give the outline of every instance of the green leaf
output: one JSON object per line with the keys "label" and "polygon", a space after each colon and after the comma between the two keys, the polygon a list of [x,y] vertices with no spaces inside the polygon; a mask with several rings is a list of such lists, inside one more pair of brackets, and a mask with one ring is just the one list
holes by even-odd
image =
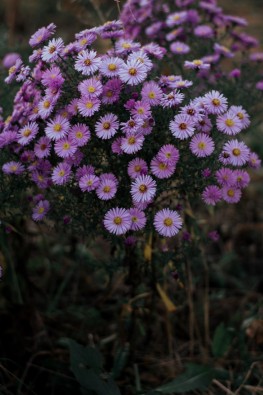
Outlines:
{"label": "green leaf", "polygon": [[166,394],[175,393],[182,393],[195,390],[205,390],[210,384],[212,380],[215,376],[215,372],[213,368],[207,366],[194,364],[188,364],[186,367],[186,371],[175,379],[168,383],[163,385],[164,386],[158,387],[155,391],[158,393]]}
{"label": "green leaf", "polygon": [[219,358],[224,356],[227,351],[228,351],[232,341],[233,337],[233,336],[225,326],[224,323],[220,323],[222,324],[218,325],[215,331],[212,342],[212,352],[214,356],[215,357]]}

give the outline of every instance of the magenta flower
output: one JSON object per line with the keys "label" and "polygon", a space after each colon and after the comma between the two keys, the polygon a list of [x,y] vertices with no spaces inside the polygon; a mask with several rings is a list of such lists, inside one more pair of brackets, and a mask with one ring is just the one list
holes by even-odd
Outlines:
{"label": "magenta flower", "polygon": [[241,166],[245,164],[246,164],[249,159],[250,151],[246,144],[237,140],[232,140],[228,142],[223,146],[223,153],[226,153],[228,156],[228,160],[231,165],[236,166]]}
{"label": "magenta flower", "polygon": [[55,88],[60,88],[63,84],[65,80],[64,79],[59,68],[56,66],[52,66],[51,68],[43,72],[41,81],[44,86],[48,88],[54,89]]}
{"label": "magenta flower", "polygon": [[198,157],[206,157],[211,155],[214,150],[215,146],[213,139],[206,134],[204,133],[199,133],[194,136],[191,140],[190,145],[190,149],[192,153]]}
{"label": "magenta flower", "polygon": [[45,200],[40,200],[37,204],[33,209],[32,219],[37,222],[42,220],[46,215],[50,208],[50,206],[49,201]]}
{"label": "magenta flower", "polygon": [[131,217],[131,227],[130,229],[135,231],[140,230],[145,227],[146,221],[146,217],[143,211],[142,211],[137,208],[132,208],[128,210]]}
{"label": "magenta flower", "polygon": [[96,97],[81,97],[78,102],[78,109],[80,114],[85,117],[90,117],[95,114],[94,113],[98,111],[100,107],[100,100]]}
{"label": "magenta flower", "polygon": [[206,204],[215,206],[214,205],[217,203],[222,199],[222,192],[220,188],[218,186],[214,185],[208,185],[204,190],[202,194],[202,198]]}
{"label": "magenta flower", "polygon": [[100,68],[100,71],[104,76],[109,77],[117,77],[119,74],[119,72],[123,64],[123,60],[118,57],[106,57],[102,59],[102,60]]}
{"label": "magenta flower", "polygon": [[235,135],[239,133],[242,130],[243,126],[241,121],[239,117],[233,112],[229,110],[229,111],[224,114],[218,116],[216,122],[217,127],[219,131],[228,135]]}
{"label": "magenta flower", "polygon": [[235,179],[234,175],[233,170],[232,170],[228,168],[222,168],[218,170],[217,170],[215,174],[217,182],[222,186],[230,186],[235,184]]}
{"label": "magenta flower", "polygon": [[234,181],[232,185],[234,185],[238,188],[243,188],[247,187],[250,181],[250,177],[247,171],[240,169],[233,171],[233,175]]}
{"label": "magenta flower", "polygon": [[170,51],[175,54],[180,54],[184,55],[190,52],[190,47],[186,44],[180,41],[174,41],[170,46]]}
{"label": "magenta flower", "polygon": [[124,152],[128,154],[132,154],[138,152],[142,148],[144,141],[144,136],[140,134],[137,134],[130,132],[128,133],[127,133],[126,137],[122,137],[121,142],[121,148],[123,151]]}
{"label": "magenta flower", "polygon": [[199,70],[208,70],[210,69],[210,65],[209,63],[205,63],[203,60],[199,59],[196,59],[192,61],[186,61],[184,62],[184,66],[186,69]]}
{"label": "magenta flower", "polygon": [[140,176],[141,175],[146,175],[148,171],[148,167],[146,162],[142,159],[140,158],[136,158],[129,162],[128,167],[128,173],[131,178],[134,179]]}
{"label": "magenta flower", "polygon": [[176,12],[169,15],[166,20],[166,25],[169,27],[174,27],[172,26],[183,24],[187,19],[187,12],[185,11],[179,11],[181,12]]}
{"label": "magenta flower", "polygon": [[159,104],[161,99],[163,95],[161,88],[153,81],[149,81],[151,82],[145,82],[141,91],[142,98],[144,102],[149,103],[151,106],[155,106]]}
{"label": "magenta flower", "polygon": [[76,172],[76,179],[79,181],[81,177],[83,177],[85,175],[94,175],[95,171],[95,168],[91,165],[83,165],[83,166],[78,168]]}
{"label": "magenta flower", "polygon": [[175,170],[175,164],[170,162],[170,163],[160,161],[158,158],[154,157],[152,160],[150,166],[152,174],[158,178],[163,179],[171,177]]}
{"label": "magenta flower", "polygon": [[115,208],[111,209],[105,214],[103,222],[105,227],[109,232],[117,235],[121,235],[126,233],[131,227],[131,223],[132,223],[131,217],[129,211],[125,209],[116,207],[118,208]]}
{"label": "magenta flower", "polygon": [[129,85],[137,85],[146,79],[147,75],[147,70],[143,63],[137,60],[130,60],[123,64],[119,72],[119,76],[122,82],[126,83]]}
{"label": "magenta flower", "polygon": [[35,122],[30,122],[18,131],[18,143],[22,145],[26,145],[34,139],[37,134],[39,130],[38,124]]}
{"label": "magenta flower", "polygon": [[140,43],[132,41],[133,40],[127,39],[119,39],[116,43],[115,47],[117,55],[118,54],[126,54],[133,51],[137,51],[140,49],[141,45]]}
{"label": "magenta flower", "polygon": [[198,36],[196,37],[209,38],[213,38],[214,34],[214,32],[212,28],[208,25],[198,25],[194,30],[194,35]]}
{"label": "magenta flower", "polygon": [[241,107],[243,106],[232,106],[229,108],[229,112],[233,113],[238,117],[241,122],[242,126],[242,130],[244,128],[246,128],[250,125],[250,121],[248,113]]}
{"label": "magenta flower", "polygon": [[107,104],[112,104],[119,100],[122,84],[119,78],[113,78],[106,82],[106,83],[103,87],[102,99],[102,103]]}
{"label": "magenta flower", "polygon": [[97,56],[97,52],[93,50],[84,50],[79,53],[79,54],[75,63],[75,69],[80,72],[84,75],[91,75],[95,73],[99,68],[101,63],[101,58],[95,57]]}
{"label": "magenta flower", "polygon": [[82,191],[83,192],[87,191],[88,192],[95,190],[99,185],[100,181],[99,177],[98,177],[94,174],[84,174],[79,180],[79,186]]}
{"label": "magenta flower", "polygon": [[54,148],[57,155],[62,158],[67,158],[71,156],[76,152],[78,147],[75,141],[67,137],[60,139],[55,143]]}
{"label": "magenta flower", "polygon": [[163,236],[166,237],[171,237],[177,234],[181,228],[182,226],[182,220],[178,213],[176,211],[165,208],[156,213],[156,214],[154,218],[154,226],[158,233]]}
{"label": "magenta flower", "polygon": [[159,151],[157,155],[157,159],[162,162],[169,164],[173,164],[176,165],[179,159],[180,155],[179,151],[176,147],[171,144],[167,144],[163,146],[162,146]]}
{"label": "magenta flower", "polygon": [[147,55],[143,50],[138,50],[140,51],[133,52],[130,54],[129,55],[127,60],[130,61],[137,61],[144,65],[147,71],[151,70],[153,66],[153,64],[152,62]]}
{"label": "magenta flower", "polygon": [[100,182],[96,190],[96,193],[100,200],[109,200],[113,198],[116,194],[117,190],[117,183],[114,178],[110,177],[105,177],[101,178],[100,176]]}
{"label": "magenta flower", "polygon": [[[39,116],[43,119],[44,119],[48,118],[51,114],[54,108],[56,103],[54,99],[50,96],[49,95],[44,97],[43,98],[34,109],[34,112],[36,116],[34,117],[35,119]],[[33,117],[31,117],[32,121],[33,119]]]}
{"label": "magenta flower", "polygon": [[132,182],[131,189],[131,191],[132,197],[135,202],[143,202],[141,203],[147,202],[145,203],[150,202],[155,195],[156,193],[156,183],[151,176],[147,175],[143,175],[138,177]]}
{"label": "magenta flower", "polygon": [[256,153],[252,152],[251,154],[250,152],[248,163],[251,168],[258,169],[261,165],[261,161]]}
{"label": "magenta flower", "polygon": [[95,128],[96,134],[99,138],[104,139],[109,139],[115,135],[117,133],[119,125],[118,118],[115,114],[111,113],[109,113],[101,117],[100,117],[98,122],[95,124]]}
{"label": "magenta flower", "polygon": [[195,103],[191,102],[190,104],[185,106],[180,109],[180,114],[185,114],[191,117],[195,123],[200,122],[204,117],[205,116],[203,107],[198,103]]}
{"label": "magenta flower", "polygon": [[101,95],[103,88],[103,87],[100,81],[96,77],[92,77],[83,81],[79,84],[78,89],[83,97],[98,97]]}
{"label": "magenta flower", "polygon": [[231,50],[224,46],[217,43],[216,44],[215,42],[214,47],[215,52],[228,58],[230,58],[234,57],[234,53],[232,52],[231,51]]}
{"label": "magenta flower", "polygon": [[12,174],[19,175],[25,171],[25,169],[24,165],[18,162],[12,161],[5,163],[2,167],[3,172],[6,174]]}
{"label": "magenta flower", "polygon": [[233,186],[229,187],[225,186],[227,187],[223,187],[222,192],[222,198],[228,203],[238,203],[241,198],[241,194],[242,194],[240,189]]}
{"label": "magenta flower", "polygon": [[144,121],[142,119],[138,118],[130,118],[128,121],[124,122],[121,123],[121,130],[125,133],[136,133],[138,129],[142,127]]}
{"label": "magenta flower", "polygon": [[31,47],[34,47],[42,43],[51,37],[52,33],[53,35],[55,31],[55,24],[52,29],[48,27],[43,27],[37,30],[31,37],[29,41],[29,43]]}
{"label": "magenta flower", "polygon": [[67,183],[70,179],[72,174],[71,170],[71,166],[68,163],[62,162],[53,169],[52,176],[52,180],[55,185],[63,185]]}
{"label": "magenta flower", "polygon": [[70,139],[75,142],[78,147],[80,147],[85,146],[88,141],[89,141],[91,136],[89,128],[84,124],[78,123],[71,127],[71,128],[68,135],[69,139]]}
{"label": "magenta flower", "polygon": [[42,137],[41,137],[35,145],[34,149],[35,155],[39,158],[45,158],[45,157],[49,156],[51,148],[51,142],[49,138],[44,136]]}
{"label": "magenta flower", "polygon": [[212,91],[206,94],[203,99],[203,103],[206,110],[208,114],[220,114],[224,113],[227,109],[227,100],[220,92],[213,90]]}
{"label": "magenta flower", "polygon": [[174,117],[173,121],[170,122],[170,131],[172,132],[173,136],[182,140],[186,139],[194,134],[195,128],[195,123],[192,118],[188,115],[183,114],[179,114]]}
{"label": "magenta flower", "polygon": [[45,132],[48,138],[55,141],[59,140],[67,135],[70,127],[70,125],[69,121],[62,116],[61,115],[57,115],[53,120],[48,122],[46,128],[45,127]]}

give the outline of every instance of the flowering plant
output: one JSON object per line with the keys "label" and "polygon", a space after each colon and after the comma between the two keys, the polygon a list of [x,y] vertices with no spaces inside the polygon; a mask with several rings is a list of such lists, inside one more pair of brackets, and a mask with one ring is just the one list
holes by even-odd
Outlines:
{"label": "flowering plant", "polygon": [[[161,236],[170,237],[176,235],[182,227],[183,223],[180,213],[188,200],[196,200],[200,195],[206,204],[214,205],[220,201],[235,203],[239,201],[243,189],[249,182],[247,167],[259,167],[260,159],[236,136],[250,124],[249,116],[242,106],[228,104],[228,99],[220,92],[213,90],[199,96],[194,95],[191,81],[183,79],[181,75],[156,75],[157,63],[163,58],[165,50],[154,42],[144,45],[124,38],[122,24],[117,20],[98,27],[82,31],[75,36],[75,41],[66,46],[61,38],[51,38],[55,31],[55,24],[38,30],[29,41],[34,50],[29,59],[33,66],[25,66],[20,58],[10,69],[6,82],[22,81],[22,85],[15,98],[12,114],[1,123],[0,146],[10,160],[2,162],[2,169],[6,176],[22,179],[32,195],[32,219],[39,222],[48,216],[56,221],[60,220],[95,233],[127,235],[154,227]],[[112,40],[113,46],[103,54],[98,54],[92,45],[98,37]]]}

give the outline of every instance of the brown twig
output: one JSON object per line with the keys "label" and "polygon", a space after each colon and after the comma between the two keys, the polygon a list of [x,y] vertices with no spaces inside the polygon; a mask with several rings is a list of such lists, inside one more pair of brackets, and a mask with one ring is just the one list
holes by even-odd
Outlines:
{"label": "brown twig", "polygon": [[235,395],[235,393],[230,390],[217,380],[215,379],[213,379],[212,383],[213,381],[213,385],[214,384],[221,389],[228,395]]}
{"label": "brown twig", "polygon": [[254,368],[258,363],[258,361],[254,361],[256,362],[253,362],[248,371],[243,381],[235,392],[235,395],[236,395],[240,392],[244,385],[248,380]]}

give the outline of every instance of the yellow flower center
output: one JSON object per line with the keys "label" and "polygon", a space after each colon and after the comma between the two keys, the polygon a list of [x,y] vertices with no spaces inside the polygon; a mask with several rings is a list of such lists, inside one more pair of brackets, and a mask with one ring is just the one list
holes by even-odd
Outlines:
{"label": "yellow flower center", "polygon": [[111,71],[115,71],[116,69],[117,68],[115,64],[111,63],[108,65],[108,69]]}
{"label": "yellow flower center", "polygon": [[95,90],[94,86],[89,86],[88,88],[88,92],[93,93],[95,92]]}
{"label": "yellow flower center", "polygon": [[187,129],[187,124],[185,123],[181,123],[179,126],[180,129],[183,130]]}
{"label": "yellow flower center", "polygon": [[144,109],[141,107],[137,109],[138,114],[144,114],[145,110],[144,112]]}
{"label": "yellow flower center", "polygon": [[106,93],[107,98],[108,97],[112,97],[113,96],[113,92],[110,90],[109,89]]}
{"label": "yellow flower center", "polygon": [[234,197],[235,193],[233,189],[229,189],[227,192],[227,195],[230,197]]}
{"label": "yellow flower center", "polygon": [[83,38],[80,42],[81,45],[85,45],[87,43],[87,39],[85,38]]}
{"label": "yellow flower center", "polygon": [[38,175],[38,179],[39,181],[43,181],[43,179],[44,179],[42,175]]}
{"label": "yellow flower center", "polygon": [[164,170],[168,167],[167,166],[165,163],[161,162],[158,167],[159,167],[160,170]]}
{"label": "yellow flower center", "polygon": [[216,106],[219,106],[221,103],[219,99],[215,98],[212,100],[212,104]]}
{"label": "yellow flower center", "polygon": [[132,222],[137,222],[138,220],[139,219],[135,216],[132,217]]}
{"label": "yellow flower center", "polygon": [[200,66],[204,63],[200,60],[195,60],[194,59],[193,64],[197,66]]}
{"label": "yellow flower center", "polygon": [[108,193],[109,193],[111,189],[110,186],[106,186],[103,188],[103,192]]}
{"label": "yellow flower center", "polygon": [[123,44],[122,42],[122,47],[125,49],[129,49],[131,46],[131,44],[126,42],[124,42]]}
{"label": "yellow flower center", "polygon": [[86,108],[91,109],[93,107],[93,103],[91,102],[87,102],[86,104]]}
{"label": "yellow flower center", "polygon": [[135,165],[134,169],[136,173],[137,172],[140,172],[141,168],[141,166],[139,165]]}
{"label": "yellow flower center", "polygon": [[39,207],[38,210],[38,214],[42,214],[44,211],[44,207]]}
{"label": "yellow flower center", "polygon": [[150,99],[154,99],[156,96],[154,92],[152,91],[150,92],[149,92],[148,96]]}
{"label": "yellow flower center", "polygon": [[240,120],[243,120],[244,118],[244,114],[240,112],[238,112],[237,115]]}
{"label": "yellow flower center", "polygon": [[173,223],[172,219],[168,217],[169,218],[165,218],[163,222],[165,226],[169,226],[170,227]]}
{"label": "yellow flower center", "polygon": [[70,148],[70,144],[68,143],[64,143],[63,146],[64,151],[65,150],[69,150]]}
{"label": "yellow flower center", "polygon": [[116,225],[120,225],[122,222],[122,218],[118,216],[114,218],[114,222]]}
{"label": "yellow flower center", "polygon": [[51,103],[47,100],[45,102],[44,100],[43,107],[47,109],[49,108]]}
{"label": "yellow flower center", "polygon": [[198,144],[198,148],[202,150],[205,149],[206,145],[204,142],[199,142]]}
{"label": "yellow flower center", "polygon": [[130,75],[135,76],[137,74],[137,70],[134,68],[130,68],[128,72],[129,72]]}
{"label": "yellow flower center", "polygon": [[58,174],[61,178],[62,177],[65,175],[65,171],[64,170],[60,170]]}
{"label": "yellow flower center", "polygon": [[240,156],[241,152],[239,148],[235,148],[235,150],[234,148],[232,152],[234,156]]}
{"label": "yellow flower center", "polygon": [[49,49],[49,53],[51,54],[55,52],[56,48],[56,46],[52,45]]}
{"label": "yellow flower center", "polygon": [[88,180],[87,183],[88,186],[90,186],[94,183],[93,182],[92,180]]}
{"label": "yellow flower center", "polygon": [[23,133],[23,136],[26,137],[30,136],[32,132],[30,129],[26,129]]}
{"label": "yellow flower center", "polygon": [[107,130],[109,129],[111,125],[110,126],[110,122],[104,122],[103,124],[103,128]]}
{"label": "yellow flower center", "polygon": [[18,168],[18,166],[16,165],[12,165],[11,167],[11,171],[16,171]]}
{"label": "yellow flower center", "polygon": [[135,137],[133,136],[129,138],[128,141],[129,144],[134,144],[136,141]]}
{"label": "yellow flower center", "polygon": [[226,119],[225,124],[230,127],[234,126],[235,123],[234,122],[232,119]]}
{"label": "yellow flower center", "polygon": [[144,59],[141,57],[139,57],[135,60],[137,60],[141,63],[144,63]]}
{"label": "yellow flower center", "polygon": [[9,68],[9,75],[10,75],[16,71],[16,67],[14,66],[13,66]]}
{"label": "yellow flower center", "polygon": [[55,130],[53,131],[60,132],[62,128],[61,124],[57,123],[58,124],[55,124],[53,129]]}
{"label": "yellow flower center", "polygon": [[81,139],[83,137],[83,133],[81,131],[77,131],[76,133],[76,137]]}
{"label": "yellow flower center", "polygon": [[147,191],[147,186],[145,184],[141,184],[139,188],[139,191],[143,193]]}
{"label": "yellow flower center", "polygon": [[90,59],[86,59],[84,62],[84,63],[86,66],[90,66],[91,64],[91,60]]}

